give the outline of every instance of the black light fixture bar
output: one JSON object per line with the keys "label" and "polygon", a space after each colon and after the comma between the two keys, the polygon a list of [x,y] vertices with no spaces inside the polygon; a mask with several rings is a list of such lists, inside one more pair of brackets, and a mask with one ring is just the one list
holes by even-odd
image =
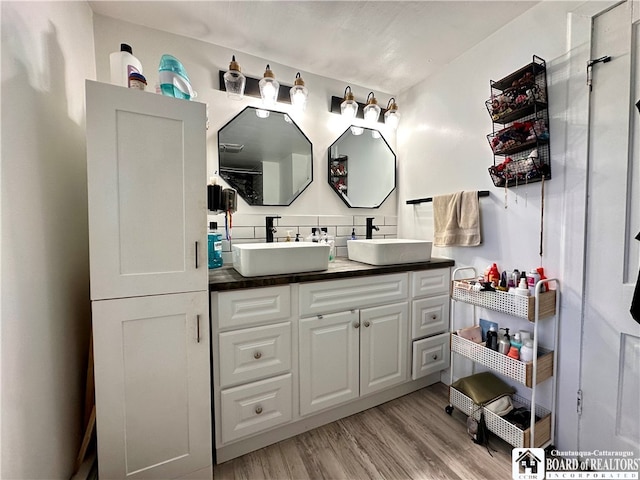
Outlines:
{"label": "black light fixture bar", "polygon": [[[427,197],[425,198],[409,200],[406,201],[406,204],[417,204],[430,202],[434,201],[432,197]],[[486,197],[490,196],[490,192],[486,190],[481,190],[483,191],[478,191],[478,197]]]}
{"label": "black light fixture bar", "polygon": [[[340,105],[345,100],[341,97],[331,96],[331,102],[330,111],[333,113],[341,114],[341,110]],[[357,118],[364,119],[364,107],[367,105],[362,103],[357,102],[359,107],[356,116]],[[387,110],[382,107],[378,120],[379,123],[385,123],[384,116]]]}
{"label": "black light fixture bar", "polygon": [[[260,79],[252,77],[246,76],[245,95],[257,98],[261,98],[259,84]],[[290,93],[291,86],[280,84],[277,102],[291,104]],[[226,91],[224,80],[225,71],[219,69],[219,89],[222,91]]]}

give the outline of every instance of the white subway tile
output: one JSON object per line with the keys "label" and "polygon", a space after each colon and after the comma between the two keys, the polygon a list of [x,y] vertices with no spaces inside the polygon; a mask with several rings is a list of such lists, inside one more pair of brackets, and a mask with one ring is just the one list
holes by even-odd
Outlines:
{"label": "white subway tile", "polygon": [[318,224],[321,226],[348,226],[353,224],[353,216],[341,216],[335,215],[337,216],[318,216]]}
{"label": "white subway tile", "polygon": [[251,239],[255,238],[255,228],[252,226],[237,226],[233,223],[232,233],[232,237],[235,241],[235,239]]}
{"label": "white subway tile", "polygon": [[337,247],[336,250],[336,256],[339,257],[348,257],[348,251],[346,247]]}
{"label": "white subway tile", "polygon": [[398,224],[397,220],[397,216],[385,216],[384,219],[384,225],[390,225],[397,226]]}
{"label": "white subway tile", "polygon": [[371,215],[367,215],[365,216],[354,216],[354,225],[366,225],[366,219],[372,217],[374,218],[373,223],[374,225],[379,226],[384,224],[384,216],[378,215],[379,216]]}
{"label": "white subway tile", "polygon": [[280,219],[277,219],[277,225],[280,226],[294,227],[303,226],[318,226],[318,216],[290,215],[282,215]]}

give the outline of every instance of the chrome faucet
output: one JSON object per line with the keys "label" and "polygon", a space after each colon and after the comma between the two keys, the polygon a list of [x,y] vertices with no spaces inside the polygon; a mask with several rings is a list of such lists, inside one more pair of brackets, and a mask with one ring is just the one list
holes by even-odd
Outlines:
{"label": "chrome faucet", "polygon": [[372,239],[373,230],[379,231],[379,227],[372,224],[375,217],[367,217],[366,220],[366,234],[365,238],[368,239]]}
{"label": "chrome faucet", "polygon": [[269,243],[273,243],[274,241],[274,235],[277,231],[277,230],[274,225],[274,220],[277,219],[282,218],[279,216],[267,216],[265,225],[266,227],[266,242]]}

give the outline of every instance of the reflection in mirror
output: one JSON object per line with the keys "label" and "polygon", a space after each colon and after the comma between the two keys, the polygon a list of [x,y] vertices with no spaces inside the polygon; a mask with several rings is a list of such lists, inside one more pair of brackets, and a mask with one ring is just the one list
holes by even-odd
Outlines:
{"label": "reflection in mirror", "polygon": [[312,145],[310,141],[288,115],[284,113],[247,107],[218,131],[219,165],[219,175],[250,205],[286,206],[291,204],[312,181]]}
{"label": "reflection in mirror", "polygon": [[396,185],[396,157],[393,151],[386,141],[378,131],[362,127],[351,126],[332,144],[329,150],[329,183],[333,189],[349,207],[372,208],[378,208],[393,191]]}

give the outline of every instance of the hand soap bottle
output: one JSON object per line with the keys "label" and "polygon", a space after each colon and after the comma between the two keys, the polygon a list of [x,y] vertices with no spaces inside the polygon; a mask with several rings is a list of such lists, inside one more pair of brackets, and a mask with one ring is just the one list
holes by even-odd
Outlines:
{"label": "hand soap bottle", "polygon": [[220,268],[223,264],[222,253],[222,235],[216,231],[217,229],[217,222],[210,222],[208,236],[208,269]]}

